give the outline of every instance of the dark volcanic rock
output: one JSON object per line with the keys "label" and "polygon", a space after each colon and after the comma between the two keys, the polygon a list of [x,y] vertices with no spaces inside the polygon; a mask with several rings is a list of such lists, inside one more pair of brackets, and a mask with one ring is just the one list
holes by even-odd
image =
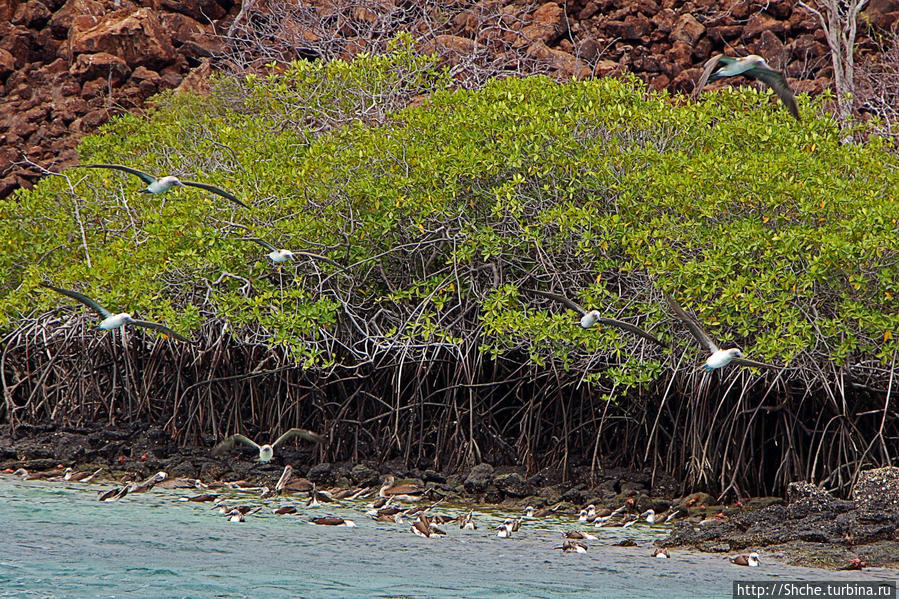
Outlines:
{"label": "dark volcanic rock", "polygon": [[518,498],[526,497],[532,495],[535,491],[535,487],[526,481],[517,473],[512,473],[498,476],[493,480],[498,489],[502,491],[506,496]]}
{"label": "dark volcanic rock", "polygon": [[866,471],[860,473],[853,494],[860,510],[871,512],[883,511],[892,512],[899,512],[899,467],[885,467]]}
{"label": "dark volcanic rock", "polygon": [[493,473],[494,469],[492,465],[485,463],[480,463],[472,468],[469,474],[466,478],[463,485],[467,493],[481,493],[487,491],[487,487],[493,480]]}

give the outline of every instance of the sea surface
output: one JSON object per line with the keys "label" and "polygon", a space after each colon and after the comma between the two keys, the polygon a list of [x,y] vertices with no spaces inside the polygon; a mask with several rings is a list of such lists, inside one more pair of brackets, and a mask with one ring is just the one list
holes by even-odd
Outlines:
{"label": "sea surface", "polygon": [[[30,481],[0,475],[0,597],[32,598],[121,597],[161,598],[304,597],[315,598],[546,597],[609,598],[626,597],[680,598],[731,597],[733,580],[895,580],[895,571],[834,572],[783,565],[776,556],[763,553],[761,568],[736,567],[721,556],[674,549],[670,560],[652,559],[652,541],[667,535],[664,528],[599,529],[586,554],[566,554],[559,551],[561,531],[580,528],[572,517],[527,521],[511,539],[496,538],[492,529],[505,515],[497,512],[474,512],[478,530],[464,532],[448,524],[446,538],[426,539],[413,535],[407,526],[374,522],[364,515],[364,501],[301,509],[299,516],[274,516],[268,508],[287,503],[303,506],[303,498],[268,500],[267,507],[241,523],[231,523],[207,504],[178,501],[193,492],[156,489],[112,503],[97,502],[97,491],[112,485]],[[316,515],[338,515],[355,520],[357,528],[314,526],[304,520]],[[611,544],[627,536],[639,542],[637,547],[618,547]],[[236,493],[232,502],[253,503],[256,496]],[[436,511],[453,515],[461,510],[443,506]]]}

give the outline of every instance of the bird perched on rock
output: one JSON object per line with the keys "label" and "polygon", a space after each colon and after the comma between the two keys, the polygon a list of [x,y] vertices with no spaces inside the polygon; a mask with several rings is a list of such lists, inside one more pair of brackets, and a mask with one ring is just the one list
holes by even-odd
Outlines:
{"label": "bird perched on rock", "polygon": [[700,94],[707,82],[729,77],[741,75],[763,82],[775,92],[794,118],[801,120],[793,92],[789,86],[783,74],[771,68],[762,57],[755,55],[738,58],[729,57],[719,54],[711,58],[705,63],[703,72],[695,88],[695,95]]}
{"label": "bird perched on rock", "polygon": [[174,176],[155,177],[149,174],[134,168],[116,164],[91,164],[87,165],[79,165],[79,168],[101,168],[117,170],[137,176],[148,185],[141,193],[161,194],[169,190],[173,187],[181,187],[188,186],[200,188],[225,198],[245,208],[249,207],[232,194],[218,187],[212,185],[180,179]]}
{"label": "bird perched on rock", "polygon": [[298,428],[292,428],[276,439],[273,443],[260,445],[241,434],[234,434],[222,441],[213,448],[213,453],[220,454],[230,450],[239,443],[247,445],[257,449],[259,453],[258,460],[263,463],[269,462],[273,457],[275,448],[284,443],[297,437],[319,443],[325,442],[326,438],[323,436],[307,430]]}

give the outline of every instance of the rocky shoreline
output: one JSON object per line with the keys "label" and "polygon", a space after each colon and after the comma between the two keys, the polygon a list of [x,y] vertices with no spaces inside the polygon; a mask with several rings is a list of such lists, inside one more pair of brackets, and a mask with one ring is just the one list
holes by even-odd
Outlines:
{"label": "rocky shoreline", "polygon": [[312,449],[285,447],[270,464],[258,464],[250,451],[215,457],[208,446],[194,449],[178,447],[161,428],[108,429],[103,427],[73,428],[48,426],[19,428],[16,440],[4,433],[0,438],[0,470],[12,471],[19,468],[38,471],[67,467],[83,470],[104,469],[103,480],[137,480],[162,470],[172,479],[199,479],[207,483],[237,481],[250,485],[274,485],[286,463],[321,488],[332,487],[377,487],[387,473],[424,487],[430,499],[468,505],[487,505],[517,513],[527,506],[553,506],[559,514],[570,514],[574,521],[582,507],[592,503],[599,509],[626,505],[633,514],[652,509],[659,513],[680,511],[669,536],[656,544],[669,548],[690,548],[705,552],[727,553],[760,550],[792,564],[829,569],[849,569],[857,566],[899,568],[899,468],[883,468],[862,473],[853,500],[838,499],[809,483],[791,483],[786,498],[768,497],[750,499],[730,505],[713,505],[714,497],[701,492],[677,497],[675,480],[622,469],[605,470],[588,486],[586,474],[563,483],[561,474],[548,469],[526,477],[520,469],[479,464],[456,474],[405,468],[400,462],[316,463]]}

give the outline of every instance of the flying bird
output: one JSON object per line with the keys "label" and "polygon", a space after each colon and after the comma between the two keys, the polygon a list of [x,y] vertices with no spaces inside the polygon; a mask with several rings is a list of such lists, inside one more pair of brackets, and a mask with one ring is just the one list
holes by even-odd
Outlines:
{"label": "flying bird", "polygon": [[667,302],[680,320],[684,323],[701,346],[711,354],[700,368],[708,372],[722,368],[731,363],[746,366],[776,370],[783,370],[777,366],[742,358],[742,351],[738,348],[720,349],[700,326],[696,320],[687,314],[679,304],[670,296],[665,294]]}
{"label": "flying bird", "polygon": [[277,264],[281,264],[291,259],[297,255],[305,256],[323,261],[339,267],[340,265],[331,259],[321,255],[303,251],[293,251],[285,249],[279,249],[267,242],[259,238],[248,238],[239,238],[243,241],[250,241],[258,244],[270,252],[266,256],[273,262]]}
{"label": "flying bird", "polygon": [[602,317],[597,309],[588,311],[573,301],[563,296],[548,292],[532,289],[528,289],[529,292],[563,303],[581,315],[580,326],[586,329],[588,329],[598,324],[602,324],[616,327],[628,331],[663,347],[667,347],[667,344],[661,341],[652,335],[629,323],[613,319]]}
{"label": "flying bird", "polygon": [[259,453],[258,460],[263,463],[269,462],[273,457],[275,448],[284,443],[296,437],[320,443],[324,443],[326,439],[324,436],[318,434],[304,429],[296,428],[292,428],[276,439],[273,443],[260,445],[243,435],[239,434],[232,435],[222,441],[213,448],[213,453],[220,454],[228,451],[233,448],[236,444],[241,443],[257,449]]}
{"label": "flying bird", "polygon": [[775,92],[794,118],[801,121],[793,91],[789,86],[783,74],[772,69],[763,58],[757,55],[751,55],[740,58],[727,57],[719,54],[711,58],[705,63],[703,72],[696,86],[694,94],[699,95],[707,82],[729,77],[741,75],[761,81]]}
{"label": "flying bird", "polygon": [[111,313],[94,300],[81,293],[53,286],[42,282],[41,286],[71,298],[94,310],[103,318],[99,325],[100,330],[110,330],[119,328],[126,324],[132,324],[136,326],[153,329],[182,341],[190,342],[190,340],[171,329],[161,324],[149,321],[135,319],[128,313]]}
{"label": "flying bird", "polygon": [[173,187],[179,187],[188,186],[200,188],[225,198],[245,208],[249,207],[231,193],[212,185],[192,181],[182,180],[174,176],[155,177],[149,174],[134,168],[116,164],[91,164],[87,165],[78,165],[82,168],[104,168],[118,170],[137,176],[147,184],[146,188],[140,191],[144,193],[160,194],[169,190]]}

